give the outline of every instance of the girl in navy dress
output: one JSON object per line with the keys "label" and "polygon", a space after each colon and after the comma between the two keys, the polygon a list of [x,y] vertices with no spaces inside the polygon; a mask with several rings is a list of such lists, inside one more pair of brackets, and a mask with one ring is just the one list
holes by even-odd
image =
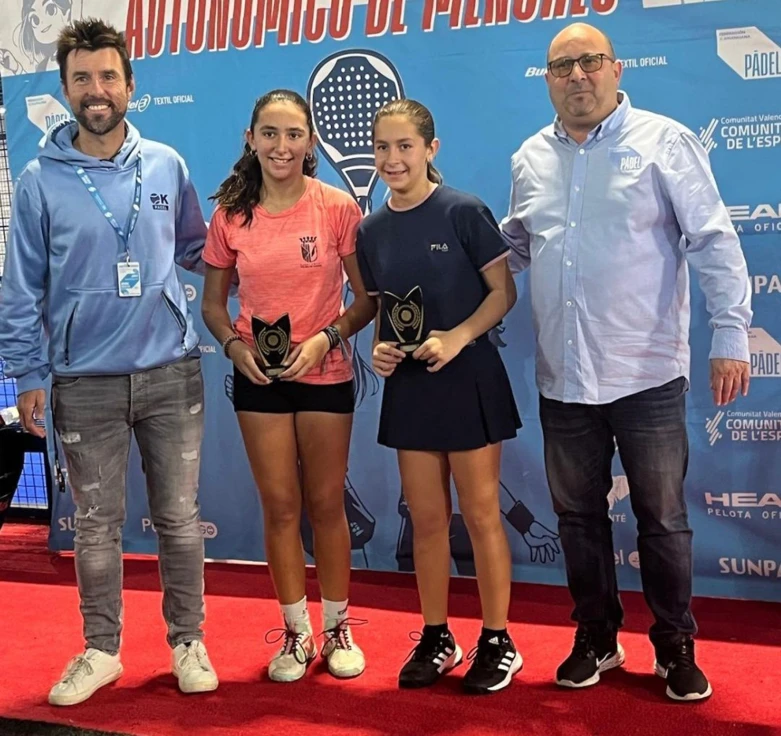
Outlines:
{"label": "girl in navy dress", "polygon": [[[499,505],[499,476],[502,441],[514,438],[521,424],[504,364],[486,333],[500,322],[516,301],[516,290],[507,263],[509,249],[489,208],[477,198],[444,185],[432,162],[439,146],[430,112],[418,102],[406,99],[390,102],[378,111],[373,126],[375,166],[392,193],[388,203],[364,219],[358,230],[357,247],[359,266],[368,292],[379,300],[372,365],[385,380],[378,441],[397,450],[404,493],[412,519],[414,560],[424,623],[422,637],[399,674],[400,687],[423,687],[433,684],[443,673],[461,663],[462,653],[448,627],[447,611],[450,570],[449,532],[451,512],[450,479],[452,475],[473,548],[484,625],[463,684],[468,693],[489,693],[506,687],[523,662],[506,630],[510,594],[511,562]],[[417,286],[422,307],[421,332],[416,340],[418,305],[414,303]]]}

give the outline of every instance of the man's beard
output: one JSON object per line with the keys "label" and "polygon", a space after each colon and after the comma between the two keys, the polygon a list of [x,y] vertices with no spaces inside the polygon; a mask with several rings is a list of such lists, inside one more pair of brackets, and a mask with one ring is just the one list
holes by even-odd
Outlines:
{"label": "man's beard", "polygon": [[99,118],[91,118],[89,111],[86,109],[89,104],[106,104],[105,100],[101,102],[90,101],[80,107],[79,112],[74,113],[76,120],[86,129],[91,133],[95,135],[104,135],[110,132],[125,119],[126,109],[119,111],[110,103],[107,112]]}

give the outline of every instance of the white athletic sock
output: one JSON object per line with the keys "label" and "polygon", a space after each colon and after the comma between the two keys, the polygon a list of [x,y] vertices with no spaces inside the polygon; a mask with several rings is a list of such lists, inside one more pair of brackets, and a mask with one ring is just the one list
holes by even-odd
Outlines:
{"label": "white athletic sock", "polygon": [[282,613],[285,621],[287,625],[297,632],[303,629],[311,631],[311,625],[308,612],[306,595],[301,600],[293,604],[281,605]]}
{"label": "white athletic sock", "polygon": [[324,626],[324,631],[333,628],[342,621],[347,618],[348,604],[348,600],[340,601],[331,601],[326,599],[322,599],[322,607]]}

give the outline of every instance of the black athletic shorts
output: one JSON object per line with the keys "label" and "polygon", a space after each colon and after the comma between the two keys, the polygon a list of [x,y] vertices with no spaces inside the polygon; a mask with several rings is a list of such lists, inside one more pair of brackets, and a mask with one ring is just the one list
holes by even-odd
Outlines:
{"label": "black athletic shorts", "polygon": [[253,383],[234,366],[234,379],[233,402],[235,411],[282,414],[302,412],[323,412],[341,414],[349,414],[354,412],[354,389],[353,380],[336,384],[319,385],[277,380],[268,385],[258,385]]}

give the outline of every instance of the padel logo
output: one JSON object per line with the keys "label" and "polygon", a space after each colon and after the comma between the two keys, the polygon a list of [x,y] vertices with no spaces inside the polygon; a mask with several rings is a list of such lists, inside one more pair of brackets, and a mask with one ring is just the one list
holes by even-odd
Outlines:
{"label": "padel logo", "polygon": [[744,80],[757,80],[781,77],[781,48],[756,26],[739,28],[721,29],[717,30],[717,53],[720,59],[724,62]]}
{"label": "padel logo", "polygon": [[757,378],[764,377],[781,378],[781,344],[763,328],[756,327],[749,329],[749,344],[751,367],[751,378]]}
{"label": "padel logo", "polygon": [[716,2],[721,0],[643,0],[643,8],[654,8],[661,7],[678,6],[694,4],[706,2]]}

